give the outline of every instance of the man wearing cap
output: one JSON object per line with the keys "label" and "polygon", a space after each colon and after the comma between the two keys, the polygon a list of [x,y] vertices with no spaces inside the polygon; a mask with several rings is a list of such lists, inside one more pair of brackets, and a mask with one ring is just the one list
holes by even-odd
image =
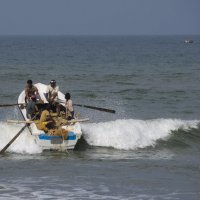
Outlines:
{"label": "man wearing cap", "polygon": [[58,96],[59,86],[56,85],[56,81],[55,80],[51,80],[49,85],[47,87],[47,92],[46,90],[47,95],[47,99],[49,102],[53,102],[58,100]]}
{"label": "man wearing cap", "polygon": [[46,92],[47,94],[47,100],[50,104],[52,109],[55,110],[56,108],[56,111],[59,115],[60,110],[58,100],[58,96],[59,86],[56,85],[56,81],[55,80],[51,80],[49,86],[48,84]]}

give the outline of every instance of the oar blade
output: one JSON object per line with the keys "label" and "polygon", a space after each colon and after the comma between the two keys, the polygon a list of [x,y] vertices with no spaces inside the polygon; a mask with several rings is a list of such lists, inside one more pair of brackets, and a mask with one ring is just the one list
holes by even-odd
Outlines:
{"label": "oar blade", "polygon": [[0,104],[0,107],[9,107],[18,105],[20,104]]}
{"label": "oar blade", "polygon": [[77,104],[73,104],[76,106],[88,108],[97,110],[111,113],[116,113],[116,111],[111,109],[103,108],[92,106]]}

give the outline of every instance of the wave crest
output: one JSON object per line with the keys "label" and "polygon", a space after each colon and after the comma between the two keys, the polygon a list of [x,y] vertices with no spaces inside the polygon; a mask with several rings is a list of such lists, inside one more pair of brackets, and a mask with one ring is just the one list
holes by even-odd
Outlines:
{"label": "wave crest", "polygon": [[149,120],[123,119],[114,121],[100,123],[96,123],[86,124],[82,125],[83,134],[85,139],[89,145],[105,147],[112,147],[118,149],[128,150],[132,150],[140,148],[144,148],[150,146],[154,146],[156,143],[156,141],[161,139],[166,140],[173,133],[170,131],[181,129],[195,128],[199,121],[197,120],[191,120],[169,119],[157,119]]}
{"label": "wave crest", "polygon": [[[41,153],[42,151],[42,149],[35,143],[34,139],[30,134],[29,130],[26,128],[19,136],[10,146],[7,150],[8,152],[12,152],[26,154],[32,154]],[[4,122],[1,122],[0,125],[0,141],[1,141],[0,145],[0,149],[2,149],[18,132],[23,126],[16,124],[8,124]]]}

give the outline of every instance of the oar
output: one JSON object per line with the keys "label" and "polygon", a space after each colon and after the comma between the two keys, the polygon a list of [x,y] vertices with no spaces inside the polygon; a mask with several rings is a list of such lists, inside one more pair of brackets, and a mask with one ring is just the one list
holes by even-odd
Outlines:
{"label": "oar", "polygon": [[[20,104],[15,103],[13,104],[0,104],[0,107],[9,107],[18,105],[18,106],[22,105],[24,106],[27,104],[25,103],[18,103]],[[42,102],[36,102],[36,105],[43,104],[45,103]]]}
{"label": "oar", "polygon": [[18,104],[14,103],[16,104],[0,104],[0,107],[7,107],[19,105],[25,105],[23,104]]}
{"label": "oar", "polygon": [[[7,123],[18,123],[16,124],[20,123],[24,123],[29,124],[34,123],[34,121],[30,121],[20,120],[7,120]],[[76,119],[68,120],[67,123],[71,123],[82,122],[89,121],[89,118],[84,118],[86,119]]]}
{"label": "oar", "polygon": [[[85,105],[79,104],[72,104],[75,106],[83,107],[97,110],[111,113],[116,113],[116,111],[111,109],[103,108],[92,106]],[[59,99],[59,100],[61,103],[65,103],[63,100]]]}
{"label": "oar", "polygon": [[25,123],[30,124],[34,122],[35,121],[31,121],[19,120],[8,120],[5,122],[10,123]]}
{"label": "oar", "polygon": [[82,122],[89,121],[89,118],[84,118],[86,119],[76,119],[68,120],[68,122],[74,123],[78,122]]}
{"label": "oar", "polygon": [[12,139],[0,152],[0,154],[3,154],[7,149],[16,139],[23,131],[27,126],[27,124],[25,124],[20,130]]}
{"label": "oar", "polygon": [[[23,131],[28,125],[28,123],[26,123],[20,130],[12,139],[0,152],[0,154],[4,153],[7,149],[17,138]],[[34,120],[35,119],[37,115],[36,115],[30,120]]]}
{"label": "oar", "polygon": [[116,111],[111,109],[103,108],[92,106],[77,104],[72,104],[76,106],[88,108],[97,110],[111,113],[115,113]]}

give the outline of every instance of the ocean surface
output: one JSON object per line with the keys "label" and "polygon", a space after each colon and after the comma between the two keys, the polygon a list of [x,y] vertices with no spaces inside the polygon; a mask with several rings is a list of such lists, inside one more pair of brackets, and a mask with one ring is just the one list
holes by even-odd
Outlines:
{"label": "ocean surface", "polygon": [[[16,103],[19,94],[24,88],[28,79],[32,79],[34,83],[40,82],[46,84],[52,79],[56,80],[62,92],[70,92],[74,103],[107,108],[116,110],[116,115],[85,108],[75,107],[76,113],[80,112],[81,118],[89,117],[90,121],[82,124],[83,137],[78,143],[75,150],[66,152],[44,152],[33,140],[26,129],[11,146],[6,153],[0,156],[0,200],[11,199],[65,199],[132,200],[172,200],[200,200],[200,36],[0,36],[0,104]],[[22,119],[17,107],[12,107],[0,107],[0,150],[4,147],[22,126],[6,123],[7,119]],[[195,41],[191,44],[185,44],[184,40],[189,38]]]}

